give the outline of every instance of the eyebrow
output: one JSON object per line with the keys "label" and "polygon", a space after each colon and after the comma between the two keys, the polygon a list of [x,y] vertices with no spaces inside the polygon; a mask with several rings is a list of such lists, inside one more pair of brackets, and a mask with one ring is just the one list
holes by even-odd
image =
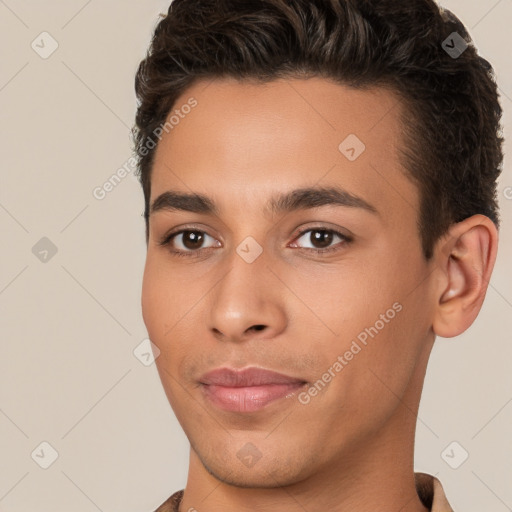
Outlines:
{"label": "eyebrow", "polygon": [[[379,215],[378,210],[372,205],[362,198],[352,194],[340,187],[311,187],[292,190],[288,192],[279,194],[269,199],[265,207],[264,214],[271,214],[288,213],[293,211],[309,209],[330,205],[357,208]],[[182,211],[219,216],[219,209],[213,200],[207,196],[196,193],[186,193],[168,190],[157,197],[150,206],[150,214],[160,211]]]}

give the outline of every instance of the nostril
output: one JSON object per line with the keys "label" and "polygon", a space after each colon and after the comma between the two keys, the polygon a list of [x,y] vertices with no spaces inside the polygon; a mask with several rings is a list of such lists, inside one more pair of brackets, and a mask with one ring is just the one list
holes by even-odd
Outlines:
{"label": "nostril", "polygon": [[259,324],[261,325],[256,325],[251,327],[251,329],[253,329],[259,331],[263,330],[265,327],[266,326]]}

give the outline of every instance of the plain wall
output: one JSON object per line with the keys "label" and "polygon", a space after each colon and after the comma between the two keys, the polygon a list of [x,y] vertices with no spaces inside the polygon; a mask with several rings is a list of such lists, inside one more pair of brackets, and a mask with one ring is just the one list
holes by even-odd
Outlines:
{"label": "plain wall", "polygon": [[[0,217],[3,250],[0,274],[1,341],[0,372],[0,512],[92,512],[151,512],[170,495],[185,485],[188,466],[188,442],[167,401],[154,364],[146,367],[133,353],[147,335],[141,316],[140,297],[145,254],[142,190],[132,171],[102,199],[96,199],[92,191],[103,184],[132,156],[130,132],[135,112],[134,75],[139,62],[143,58],[159,13],[167,11],[168,1],[74,0],[7,0],[0,2],[0,38],[2,49],[0,72],[1,150]],[[454,510],[503,512],[512,508],[511,465],[512,382],[510,373],[512,316],[512,168],[507,156],[499,190],[502,220],[498,258],[483,308],[473,327],[455,339],[437,339],[429,365],[418,420],[416,444],[416,470],[435,474],[441,481]],[[455,12],[467,26],[479,50],[494,65],[502,95],[505,138],[512,136],[511,0],[445,0],[444,5]],[[452,469],[440,454],[455,440],[470,456],[458,469]],[[51,51],[51,38],[39,35],[46,30],[59,46],[46,60],[39,55]],[[59,455],[46,470],[39,466],[50,461],[51,449],[47,442]]]}

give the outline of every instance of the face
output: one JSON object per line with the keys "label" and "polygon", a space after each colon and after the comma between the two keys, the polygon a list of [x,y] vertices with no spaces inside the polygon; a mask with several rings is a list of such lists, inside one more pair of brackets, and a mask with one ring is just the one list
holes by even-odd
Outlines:
{"label": "face", "polygon": [[[151,341],[161,350],[156,365],[168,399],[191,444],[194,455],[215,478],[238,486],[271,487],[317,477],[380,448],[383,443],[402,443],[401,429],[411,436],[426,363],[432,341],[430,265],[423,258],[417,225],[419,194],[399,163],[401,105],[392,93],[383,89],[354,90],[319,78],[274,81],[263,85],[226,79],[197,83],[179,98],[174,107],[182,113],[158,144],[152,173],[151,204],[158,199],[149,221],[149,238],[142,294],[142,313]],[[225,367],[237,369],[252,367],[270,370],[294,378],[297,384],[234,388],[204,383],[206,372]],[[200,202],[163,194],[170,191],[176,194],[198,194],[207,198]]]}

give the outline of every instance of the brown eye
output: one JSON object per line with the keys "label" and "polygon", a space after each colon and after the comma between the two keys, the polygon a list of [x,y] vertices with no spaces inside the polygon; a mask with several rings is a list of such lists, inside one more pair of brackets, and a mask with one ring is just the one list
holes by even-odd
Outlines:
{"label": "brown eye", "polygon": [[[159,243],[160,246],[169,246],[172,252],[184,254],[189,253],[197,253],[204,249],[203,245],[207,237],[214,241],[215,239],[201,230],[193,230],[189,229],[187,230],[183,230],[164,236],[162,240]],[[205,248],[214,247],[211,243],[210,246]]]}
{"label": "brown eye", "polygon": [[[297,246],[302,249],[306,249],[314,252],[325,253],[336,250],[349,243],[353,240],[350,237],[337,231],[325,228],[311,228],[301,232],[292,246]],[[301,239],[305,239],[300,244],[298,243]],[[337,243],[333,244],[333,242],[339,242]]]}
{"label": "brown eye", "polygon": [[182,243],[185,248],[191,250],[195,250],[200,249],[204,241],[204,233],[199,231],[181,231],[182,237]]}
{"label": "brown eye", "polygon": [[315,248],[323,248],[327,247],[332,243],[333,237],[333,233],[325,230],[311,230],[310,236],[310,240],[312,244],[313,244]]}

